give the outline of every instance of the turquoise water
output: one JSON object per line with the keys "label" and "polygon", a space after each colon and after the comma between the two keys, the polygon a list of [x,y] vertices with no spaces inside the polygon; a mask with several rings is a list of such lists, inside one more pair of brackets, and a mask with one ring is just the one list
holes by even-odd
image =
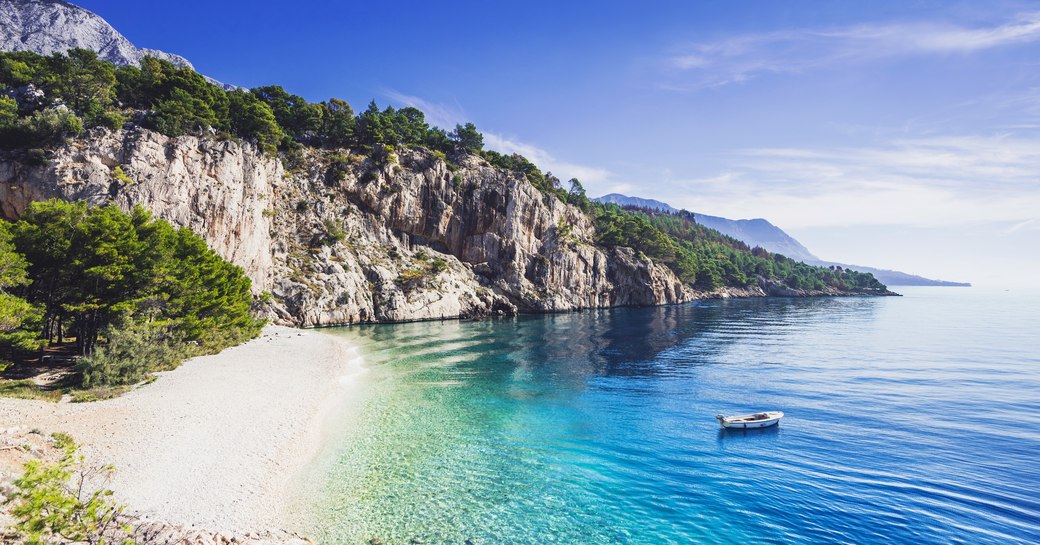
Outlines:
{"label": "turquoise water", "polygon": [[[378,537],[383,543],[568,544],[758,543],[1040,543],[1040,294],[951,288],[907,288],[903,298],[754,299],[704,302],[685,306],[601,311],[487,322],[445,322],[335,329],[361,346],[369,369],[365,396],[342,423],[341,438],[323,463],[309,510],[315,536],[324,544],[358,544]],[[712,415],[778,409],[788,413],[778,429],[720,432]]]}

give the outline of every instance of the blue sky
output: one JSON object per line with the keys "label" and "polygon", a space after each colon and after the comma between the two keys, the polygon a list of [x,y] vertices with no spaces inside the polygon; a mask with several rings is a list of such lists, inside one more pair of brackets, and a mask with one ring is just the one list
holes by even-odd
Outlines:
{"label": "blue sky", "polygon": [[602,2],[590,3],[398,2],[392,3],[223,1],[135,2],[120,0],[80,0],[79,4],[103,16],[137,45],[182,54],[209,76],[245,87],[275,83],[315,101],[339,96],[360,109],[369,101],[421,107],[435,124],[475,121],[492,148],[520,152],[562,178],[579,177],[591,194],[618,192],[659,199],[694,211],[736,218],[764,217],[788,231],[822,258],[897,269],[929,276],[1003,286],[1031,283],[1040,272],[1040,198],[1040,2],[1003,1],[971,2],[904,1],[879,2]]}

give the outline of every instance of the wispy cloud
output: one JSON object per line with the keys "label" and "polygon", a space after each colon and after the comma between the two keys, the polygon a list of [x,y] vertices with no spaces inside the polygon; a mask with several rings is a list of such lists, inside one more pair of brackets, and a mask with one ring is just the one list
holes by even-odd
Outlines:
{"label": "wispy cloud", "polygon": [[989,222],[1014,222],[1014,230],[1026,230],[1040,224],[1040,140],[996,135],[902,139],[871,148],[833,148],[829,149],[765,148],[736,151],[732,164],[741,165],[716,176],[696,179],[668,179],[659,191],[688,197],[671,199],[673,205],[707,213],[745,217],[762,215],[783,226],[793,228],[862,225],[903,225],[925,227],[975,224]]}
{"label": "wispy cloud", "polygon": [[1033,218],[1016,223],[1006,230],[1004,234],[1011,234],[1023,231],[1036,231],[1040,230],[1040,219]]}
{"label": "wispy cloud", "polygon": [[[485,147],[507,154],[517,153],[524,156],[545,171],[549,171],[562,180],[577,178],[593,192],[605,189],[609,192],[630,189],[632,186],[614,180],[610,171],[603,168],[569,162],[560,159],[541,147],[496,133],[483,131]],[[414,107],[424,112],[428,123],[449,130],[460,124],[470,121],[461,105],[438,103],[391,89],[385,89],[382,94],[397,105]]]}
{"label": "wispy cloud", "polygon": [[[486,147],[507,154],[518,153],[537,165],[543,170],[549,171],[562,180],[577,178],[587,187],[591,184],[597,188],[615,182],[611,180],[611,172],[607,169],[563,161],[558,159],[550,153],[542,148],[494,133],[484,133],[484,139]],[[616,184],[610,187],[617,187]]]}
{"label": "wispy cloud", "polygon": [[459,104],[447,104],[428,101],[418,96],[410,95],[391,89],[385,89],[382,94],[391,101],[403,106],[414,107],[424,112],[426,121],[430,124],[450,131],[457,124],[465,123],[468,119],[464,110]]}
{"label": "wispy cloud", "polygon": [[970,53],[998,47],[1040,41],[1040,12],[1024,13],[1001,24],[991,26],[967,27],[948,24],[922,23],[896,23],[861,25],[832,29],[783,31],[737,36],[717,41],[696,43],[677,47],[663,59],[664,70],[673,78],[662,86],[666,88],[692,90],[744,82],[769,73],[800,73],[816,69],[856,62],[911,55]]}

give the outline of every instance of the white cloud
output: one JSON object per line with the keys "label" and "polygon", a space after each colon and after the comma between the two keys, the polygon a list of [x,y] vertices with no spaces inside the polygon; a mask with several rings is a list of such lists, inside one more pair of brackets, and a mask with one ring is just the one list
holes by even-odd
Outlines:
{"label": "white cloud", "polygon": [[[612,180],[612,173],[604,168],[568,162],[558,159],[543,148],[495,133],[483,131],[485,147],[507,154],[517,153],[524,156],[544,171],[549,171],[562,180],[578,178],[591,194],[595,194],[607,187],[607,192],[633,189],[632,185]],[[440,127],[450,131],[457,124],[463,124],[470,120],[461,106],[457,104],[453,105],[432,102],[417,96],[405,94],[392,89],[387,89],[382,93],[390,100],[400,105],[414,107],[424,112],[427,121],[430,125]]]}
{"label": "white cloud", "polygon": [[[994,27],[970,29],[950,27],[914,28],[892,28],[900,33],[896,35],[886,35],[882,38],[891,41],[906,40],[910,47],[923,51],[946,52],[968,52],[1017,43],[1031,42],[1040,38],[1040,13],[1030,13],[1021,16],[1015,21]],[[916,30],[914,34],[904,34],[904,30]]]}
{"label": "white cloud", "polygon": [[[597,167],[572,163],[560,160],[547,151],[534,145],[518,141],[498,134],[484,132],[485,147],[506,154],[517,153],[524,156],[544,171],[550,171],[557,177],[565,181],[571,178],[578,178],[586,188],[598,188],[612,182],[616,188],[619,184],[610,180],[612,174],[609,170]],[[631,187],[626,184],[620,184],[624,187]],[[591,195],[596,193],[589,190]]]}
{"label": "white cloud", "polygon": [[425,115],[426,122],[431,125],[450,131],[458,124],[462,124],[469,121],[462,107],[457,104],[447,104],[430,102],[420,97],[402,93],[392,89],[387,89],[382,92],[390,100],[402,106],[414,107],[422,111]]}
{"label": "white cloud", "polygon": [[1040,231],[1040,219],[1034,218],[1019,222],[1013,225],[1005,231],[1005,234],[1011,234],[1022,231]]}
{"label": "white cloud", "polygon": [[676,48],[665,58],[664,67],[674,79],[661,85],[666,89],[693,90],[744,82],[764,74],[775,73],[801,73],[809,70],[861,61],[909,55],[970,53],[997,47],[1040,41],[1040,12],[1025,13],[1003,24],[977,28],[929,23],[898,23],[862,25],[826,30],[806,30],[782,31],[733,37],[713,42],[701,42]]}
{"label": "white cloud", "polygon": [[1039,228],[1036,218],[1040,207],[1040,139],[1017,139],[1004,135],[903,139],[873,148],[802,149],[790,148],[749,149],[736,152],[732,163],[740,166],[713,177],[683,180],[667,179],[658,191],[689,196],[664,200],[691,210],[732,217],[762,216],[786,228],[868,225],[901,225],[927,227],[976,224],[990,222],[1016,223],[1009,232]]}

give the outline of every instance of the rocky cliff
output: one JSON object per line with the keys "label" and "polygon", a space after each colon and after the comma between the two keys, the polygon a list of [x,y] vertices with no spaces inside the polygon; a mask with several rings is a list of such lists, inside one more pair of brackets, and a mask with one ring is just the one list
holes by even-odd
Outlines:
{"label": "rocky cliff", "polygon": [[111,132],[99,128],[52,151],[46,162],[14,151],[0,157],[0,214],[15,219],[31,201],[55,197],[98,204],[113,202],[125,209],[140,204],[158,216],[200,233],[218,253],[242,267],[252,279],[256,293],[270,293],[266,310],[276,322],[301,326],[430,319],[684,302],[699,296],[666,268],[628,248],[609,250],[593,245],[593,224],[580,210],[539,192],[517,173],[496,169],[474,156],[457,157],[457,168],[432,151],[409,149],[366,156],[311,150],[293,161],[294,168],[288,171],[279,159],[263,156],[254,146],[238,141],[188,136],[172,138],[139,128]]}

